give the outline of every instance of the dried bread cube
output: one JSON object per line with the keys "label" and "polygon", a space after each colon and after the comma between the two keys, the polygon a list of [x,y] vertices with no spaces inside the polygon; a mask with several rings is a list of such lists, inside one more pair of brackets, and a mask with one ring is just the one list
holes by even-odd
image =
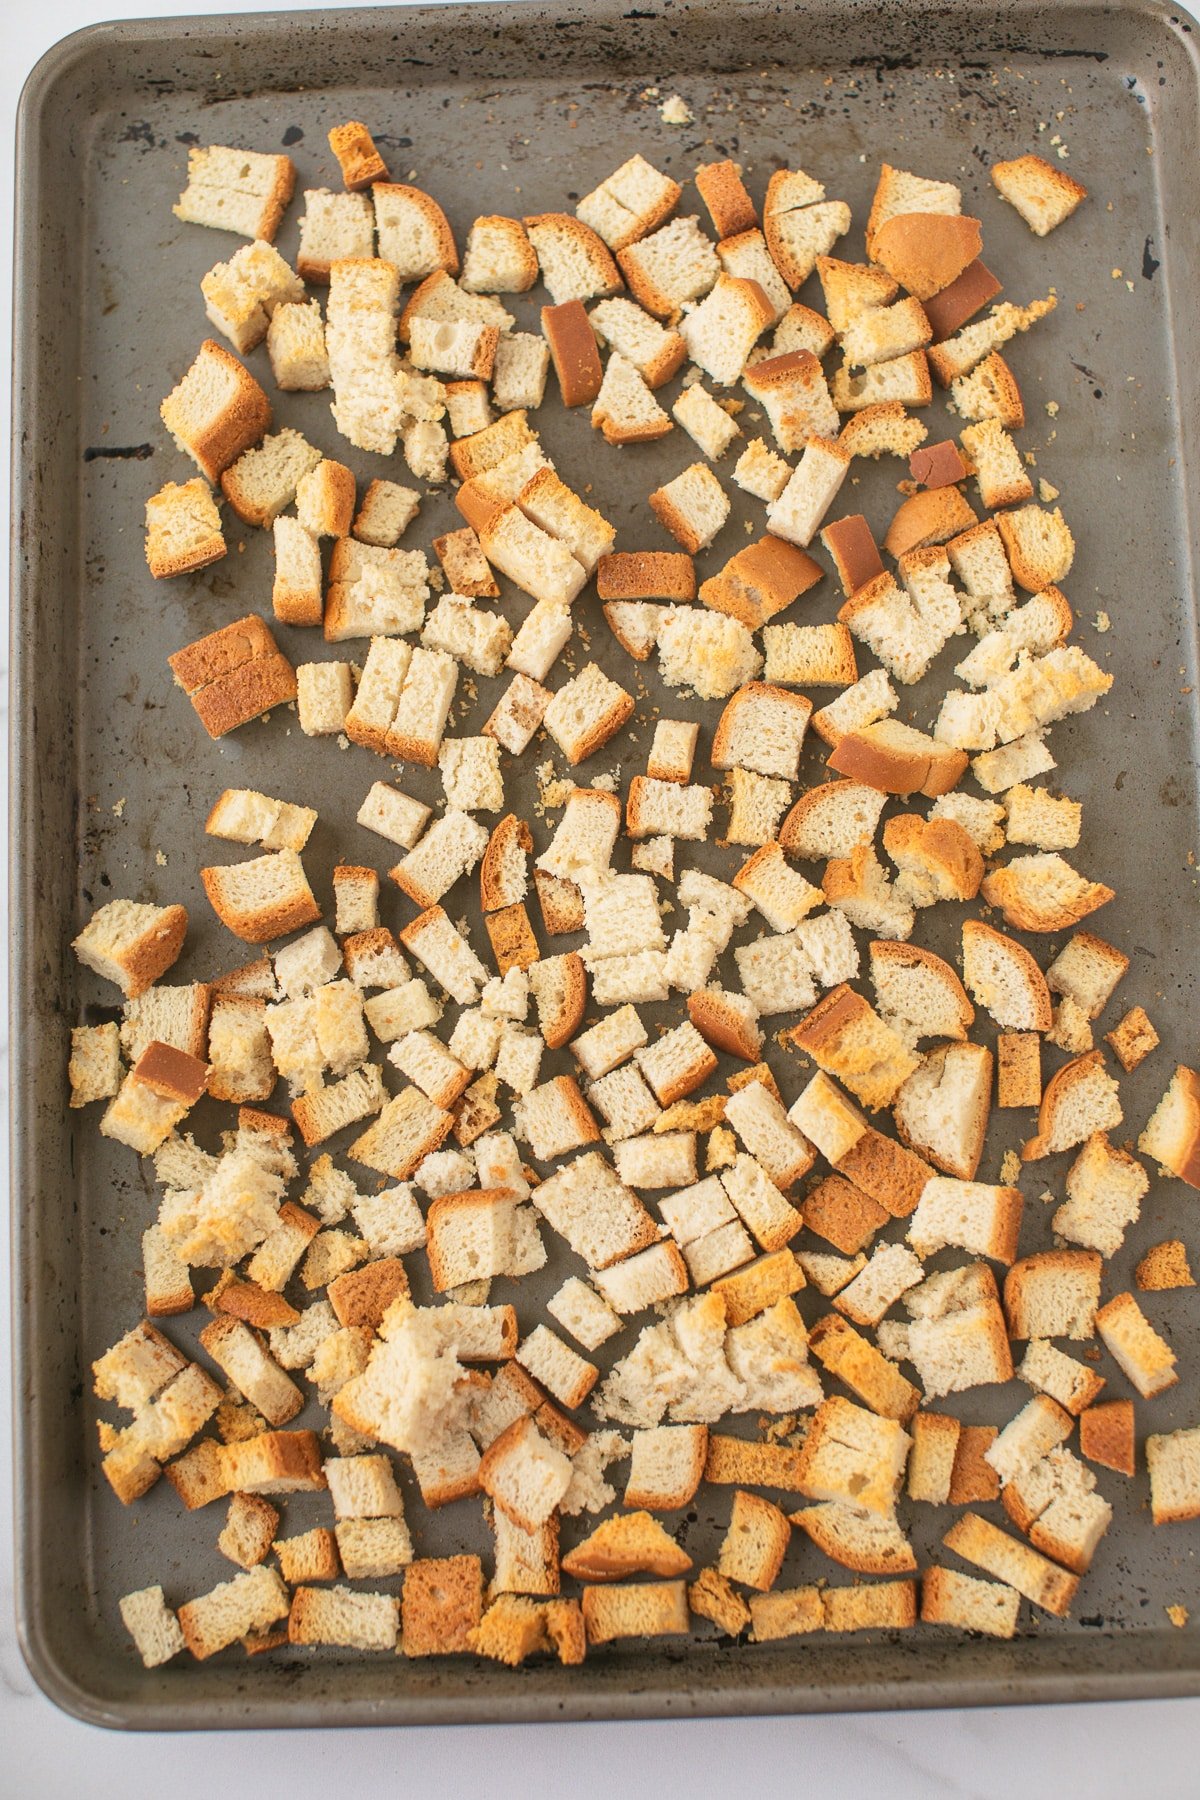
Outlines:
{"label": "dried bread cube", "polygon": [[226,547],[217,504],[207,483],[197,477],[183,484],[169,482],[146,502],[146,560],[155,579],[197,572],[225,555]]}
{"label": "dried bread cube", "polygon": [[970,1043],[952,1044],[932,1050],[921,1067],[908,1076],[894,1102],[894,1115],[901,1140],[950,1176],[972,1182],[981,1157],[991,1103],[993,1054],[984,1047]]}
{"label": "dried bread cube", "polygon": [[210,738],[216,739],[296,697],[296,678],[291,666],[279,650],[269,629],[257,615],[249,615],[189,644],[167,659],[176,684],[184,690]]}
{"label": "dried bread cube", "polygon": [[186,1646],[176,1615],[167,1607],[161,1586],[156,1585],[122,1596],[118,1603],[122,1619],[146,1668],[155,1668],[167,1662]]}
{"label": "dried bread cube", "polygon": [[595,189],[580,200],[576,208],[577,216],[600,235],[611,250],[619,251],[664,223],[683,192],[678,183],[657,171],[639,154],[625,162]]}
{"label": "dried bread cube", "polygon": [[175,216],[186,222],[238,233],[253,240],[272,242],[294,189],[295,167],[288,155],[262,153],[221,146],[190,146],[188,153],[188,181],[181,199],[171,208]]}
{"label": "dried bread cube", "polygon": [[1183,1521],[1200,1516],[1200,1429],[1184,1428],[1170,1433],[1149,1435],[1146,1442],[1146,1456],[1150,1479],[1152,1517],[1155,1525]]}
{"label": "dried bread cube", "polygon": [[729,160],[699,165],[694,174],[697,189],[708,210],[719,240],[756,226],[757,214],[752,200],[743,183],[741,166]]}
{"label": "dried bread cube", "polygon": [[923,1623],[940,1624],[1004,1639],[1013,1638],[1017,1626],[1021,1595],[1003,1582],[988,1582],[948,1569],[933,1566],[924,1573],[921,1585],[921,1619]]}
{"label": "dried bread cube", "polygon": [[702,699],[724,699],[758,674],[763,662],[748,628],[738,620],[702,608],[681,606],[668,608],[657,632],[660,670],[668,686],[689,688]]}
{"label": "dried bread cube", "polygon": [[1122,1370],[1143,1398],[1151,1398],[1178,1381],[1175,1353],[1149,1323],[1133,1295],[1126,1292],[1117,1295],[1095,1312],[1095,1330]]}
{"label": "dried bread cube", "polygon": [[178,1609],[178,1620],[186,1646],[196,1660],[203,1660],[253,1632],[262,1631],[289,1615],[289,1594],[277,1571],[260,1566],[234,1577]]}
{"label": "dried bread cube", "polygon": [[[762,634],[765,653],[765,679],[768,684],[845,687],[859,679],[851,633],[843,622],[833,623],[803,626],[791,623],[765,626]],[[833,755],[845,754],[847,762],[852,754],[844,748],[851,737],[857,740],[867,732],[848,734]],[[830,767],[842,767],[830,758]]]}
{"label": "dried bread cube", "polygon": [[1128,1399],[1089,1406],[1080,1414],[1080,1454],[1089,1460],[1132,1478],[1136,1468],[1136,1449],[1134,1403]]}
{"label": "dried bread cube", "polygon": [[555,304],[606,297],[617,293],[622,286],[621,273],[603,240],[582,220],[563,213],[548,213],[526,217],[523,222],[537,256],[541,277]]}
{"label": "dried bread cube", "polygon": [[790,288],[798,289],[811,273],[820,257],[827,255],[836,241],[848,231],[851,220],[850,208],[842,201],[826,201],[824,186],[800,170],[776,169],[769,180],[763,210],[763,226],[770,254]]}
{"label": "dried bread cube", "polygon": [[992,181],[1000,195],[1014,207],[1037,236],[1044,237],[1069,217],[1087,196],[1087,190],[1064,170],[1033,154],[1027,154],[1012,160],[994,163],[990,172]]}
{"label": "dried bread cube", "polygon": [[672,415],[711,460],[717,461],[741,433],[733,418],[714,400],[700,382],[684,389],[672,409]]}
{"label": "dried bread cube", "polygon": [[369,259],[374,255],[375,219],[370,197],[357,192],[337,192],[325,188],[304,191],[305,210],[299,221],[299,247],[297,253],[297,270],[304,280],[315,285],[329,285],[332,263],[345,259]]}
{"label": "dried bread cube", "polygon": [[181,449],[190,456],[210,482],[216,483],[224,471],[263,436],[271,424],[271,409],[266,394],[248,370],[213,340],[205,340],[189,370],[159,408],[163,422]]}
{"label": "dried bread cube", "polygon": [[216,1542],[219,1552],[244,1570],[250,1570],[266,1560],[279,1529],[279,1510],[260,1494],[234,1494],[230,1501],[223,1531]]}
{"label": "dried bread cube", "polygon": [[711,543],[729,515],[729,500],[716,477],[704,463],[695,463],[669,482],[650,493],[649,503],[656,516],[689,554],[694,555]]}
{"label": "dried bread cube", "polygon": [[968,1512],[957,1520],[942,1542],[955,1553],[1016,1590],[1038,1606],[1058,1616],[1064,1616],[1068,1611],[1078,1587],[1078,1576],[1071,1575],[1044,1556],[999,1529],[980,1515]]}
{"label": "dried bread cube", "polygon": [[330,386],[330,367],[326,349],[325,328],[319,303],[313,300],[306,302],[286,301],[275,308],[267,325],[267,344],[272,373],[276,386],[285,391],[317,391]]}
{"label": "dried bread cube", "polygon": [[769,503],[776,501],[786,485],[791,471],[786,461],[769,448],[764,439],[756,438],[751,440],[739,458],[733,470],[733,481],[745,491]]}
{"label": "dried bread cube", "polygon": [[787,1518],[777,1506],[760,1496],[737,1488],[733,1497],[730,1523],[719,1552],[718,1571],[728,1579],[739,1581],[761,1592],[771,1589],[778,1577],[791,1533]]}
{"label": "dried bread cube", "polygon": [[679,330],[692,361],[718,384],[728,386],[740,378],[757,339],[779,314],[776,306],[757,280],[722,272],[701,302],[685,307]]}
{"label": "dried bread cube", "polygon": [[[745,370],[742,381],[752,399],[761,405],[767,414],[778,448],[786,453],[800,451],[814,438],[831,443],[837,438],[839,426],[838,408],[818,359],[811,351],[800,349],[777,354],[750,364]],[[843,472],[848,467],[852,452],[844,450]]]}

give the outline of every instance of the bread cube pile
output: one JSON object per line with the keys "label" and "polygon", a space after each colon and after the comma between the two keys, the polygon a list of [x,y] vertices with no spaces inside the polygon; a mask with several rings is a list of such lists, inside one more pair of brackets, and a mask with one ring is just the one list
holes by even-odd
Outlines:
{"label": "bread cube pile", "polygon": [[[1153,1524],[1200,1516],[1200,1426],[1146,1435],[1139,1408],[1179,1379],[1159,1294],[1194,1284],[1180,1240],[1153,1245],[1124,1292],[1106,1267],[1136,1223],[1154,1171],[1200,1188],[1200,1073],[1166,1069],[1154,1114],[1127,1124],[1119,1080],[1159,1044],[1146,1010],[1110,1006],[1130,960],[1089,928],[1113,890],[1073,863],[1082,808],[1049,785],[1051,727],[1107,695],[1113,680],[1071,638],[1072,531],[1021,453],[1020,334],[1047,326],[1055,295],[1006,300],[954,182],[884,165],[855,255],[850,208],[801,168],[776,170],[757,194],[729,160],[691,170],[696,195],[634,153],[568,212],[478,217],[458,236],[434,196],[391,178],[368,127],[352,120],[329,133],[345,185],[304,191],[295,269],[272,246],[297,177],[289,157],[197,147],[176,216],[244,239],[200,284],[212,330],[160,414],[194,473],[148,500],[146,554],[153,578],[188,576],[227,554],[228,517],[274,536],[273,617],[254,610],[177,651],[161,681],[198,715],[196,782],[208,781],[206,834],[246,853],[199,869],[208,904],[253,960],[174,984],[187,910],[116,898],[94,912],[73,947],[118,1016],[72,1031],[70,1099],[148,1166],[159,1208],[141,1243],[146,1315],[92,1364],[104,1476],[128,1506],[164,1480],[234,1570],[198,1596],[182,1571],[125,1597],[121,1614],[144,1662],[303,1646],[577,1664],[614,1640],[716,1632],[749,1645],[812,1633],[939,1627],[1006,1637],[1069,1610],[1139,1462],[1148,1467]],[[379,867],[339,861],[329,897],[304,866],[316,810],[218,780],[211,740],[293,705],[303,734],[361,750],[340,764],[348,814],[374,836]],[[650,490],[632,543],[552,462],[536,423],[551,381],[580,433],[580,468],[618,457],[627,492],[645,440],[678,442],[680,472]],[[1064,171],[1026,155],[991,169],[997,192],[1043,237],[1087,197]],[[329,394],[328,438],[372,458],[370,480],[275,416],[294,390]],[[888,518],[847,512],[857,459],[897,459],[901,497]],[[991,1180],[977,1180],[993,1108],[1023,1112],[1025,1145]],[[512,809],[513,773],[543,757],[571,772],[533,818]],[[702,1489],[728,1522],[716,1557],[699,1567],[679,1528]],[[927,915],[950,902],[961,919],[959,968],[920,944]],[[729,544],[730,480],[763,507],[756,541]],[[424,544],[421,507],[449,483],[462,524]],[[909,1534],[922,1508],[939,1507],[940,1552],[921,1567]],[[931,709],[904,699],[948,650],[954,671]],[[461,1521],[460,1554],[426,1553],[429,1513]],[[1017,1377],[1028,1393],[977,1425],[978,1393]],[[638,712],[651,662],[683,717]],[[492,710],[476,736],[454,725],[482,681]],[[440,771],[442,805],[406,791],[407,768]],[[616,680],[587,651],[607,628],[625,666]],[[797,603],[822,585],[842,598],[823,623]],[[265,341],[276,396],[239,359]],[[471,934],[459,901],[477,880],[485,930]],[[593,772],[605,747],[638,769],[620,781]],[[316,1496],[322,1523],[286,1518],[291,1494]]]}

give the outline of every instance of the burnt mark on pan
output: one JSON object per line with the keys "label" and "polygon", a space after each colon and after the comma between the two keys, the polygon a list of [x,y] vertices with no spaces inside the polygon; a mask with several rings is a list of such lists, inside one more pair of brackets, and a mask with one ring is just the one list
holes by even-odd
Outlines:
{"label": "burnt mark on pan", "polygon": [[284,147],[289,147],[302,141],[305,135],[302,127],[293,124],[288,126],[282,134],[281,142]]}
{"label": "burnt mark on pan", "polygon": [[1161,265],[1160,261],[1154,257],[1152,252],[1153,238],[1147,235],[1144,245],[1141,271],[1143,279],[1152,280],[1156,272]]}
{"label": "burnt mark on pan", "polygon": [[100,459],[145,460],[151,457],[155,451],[149,442],[133,446],[91,446],[84,449],[82,458],[85,464]]}
{"label": "burnt mark on pan", "polygon": [[148,149],[163,147],[167,140],[157,138],[149,122],[143,120],[131,122],[117,141],[121,143],[137,143]]}

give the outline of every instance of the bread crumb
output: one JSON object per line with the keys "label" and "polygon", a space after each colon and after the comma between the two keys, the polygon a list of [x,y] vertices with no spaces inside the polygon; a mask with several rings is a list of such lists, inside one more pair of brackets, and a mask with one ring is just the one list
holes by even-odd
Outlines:
{"label": "bread crumb", "polygon": [[336,740],[337,746],[340,750],[348,750],[350,746],[350,742],[344,734],[339,734]]}
{"label": "bread crumb", "polygon": [[[605,792],[617,793],[620,783],[618,771],[606,771],[598,774],[592,778],[590,785]],[[569,791],[574,788],[572,782],[569,786]]]}
{"label": "bread crumb", "polygon": [[168,859],[161,849],[155,851],[155,861],[157,866],[166,867]]}
{"label": "bread crumb", "polygon": [[1015,1185],[1022,1169],[1022,1165],[1019,1155],[1013,1150],[1005,1151],[1000,1168],[1000,1185],[1011,1186]]}
{"label": "bread crumb", "polygon": [[1097,631],[1103,633],[1108,631],[1111,626],[1111,622],[1110,617],[1106,611],[1100,609],[1095,616],[1094,624]]}
{"label": "bread crumb", "polygon": [[1059,498],[1060,494],[1059,490],[1043,478],[1039,478],[1039,497],[1042,502],[1047,504]]}
{"label": "bread crumb", "polygon": [[672,96],[659,108],[660,116],[665,124],[685,126],[693,122],[694,115],[682,97],[676,94]]}
{"label": "bread crumb", "polygon": [[1050,417],[1057,417],[1060,409],[1058,401],[1051,401],[1045,403],[1045,410]]}
{"label": "bread crumb", "polygon": [[572,779],[555,776],[553,762],[548,759],[535,770],[538,785],[539,799],[538,809],[539,814],[547,809],[555,809],[565,806],[576,785]]}
{"label": "bread crumb", "polygon": [[126,797],[121,797],[118,801],[114,803],[111,809],[114,816],[122,819],[126,802]]}
{"label": "bread crumb", "polygon": [[1173,1626],[1179,1629],[1183,1629],[1189,1621],[1189,1609],[1180,1603],[1166,1606],[1165,1610],[1168,1617]]}

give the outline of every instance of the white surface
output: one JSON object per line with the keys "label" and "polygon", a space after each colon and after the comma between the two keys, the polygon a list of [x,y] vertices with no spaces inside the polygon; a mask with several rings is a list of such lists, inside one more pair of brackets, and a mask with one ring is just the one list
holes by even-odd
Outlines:
{"label": "white surface", "polygon": [[[755,1792],[829,1790],[901,1800],[1072,1797],[1131,1800],[1158,1792],[1198,1793],[1194,1752],[1200,1727],[1200,1700],[1087,1707],[652,1724],[323,1732],[260,1735],[214,1734],[201,1740],[109,1734],[63,1716],[36,1691],[16,1647],[12,1600],[10,1401],[6,1368],[0,1386],[0,1796],[52,1800],[86,1790],[90,1800],[157,1792],[169,1766],[171,1800],[209,1800],[214,1792],[272,1791],[296,1800],[329,1795],[332,1780],[344,1792],[393,1793],[400,1770],[404,1793],[454,1797],[482,1784],[491,1800],[535,1792],[562,1796],[619,1795],[624,1800],[739,1792],[749,1770]],[[0,177],[0,237],[11,242],[13,120],[22,80],[43,52],[64,35],[111,15],[92,0],[44,0],[34,7],[0,0],[3,114]],[[8,1342],[7,1237],[0,1233],[0,1345]],[[156,5],[158,15],[224,11],[228,4]],[[8,342],[10,297],[6,272],[0,341]],[[0,1079],[7,1076],[7,1040],[0,1041]],[[0,941],[7,942],[4,898],[0,894]]]}

